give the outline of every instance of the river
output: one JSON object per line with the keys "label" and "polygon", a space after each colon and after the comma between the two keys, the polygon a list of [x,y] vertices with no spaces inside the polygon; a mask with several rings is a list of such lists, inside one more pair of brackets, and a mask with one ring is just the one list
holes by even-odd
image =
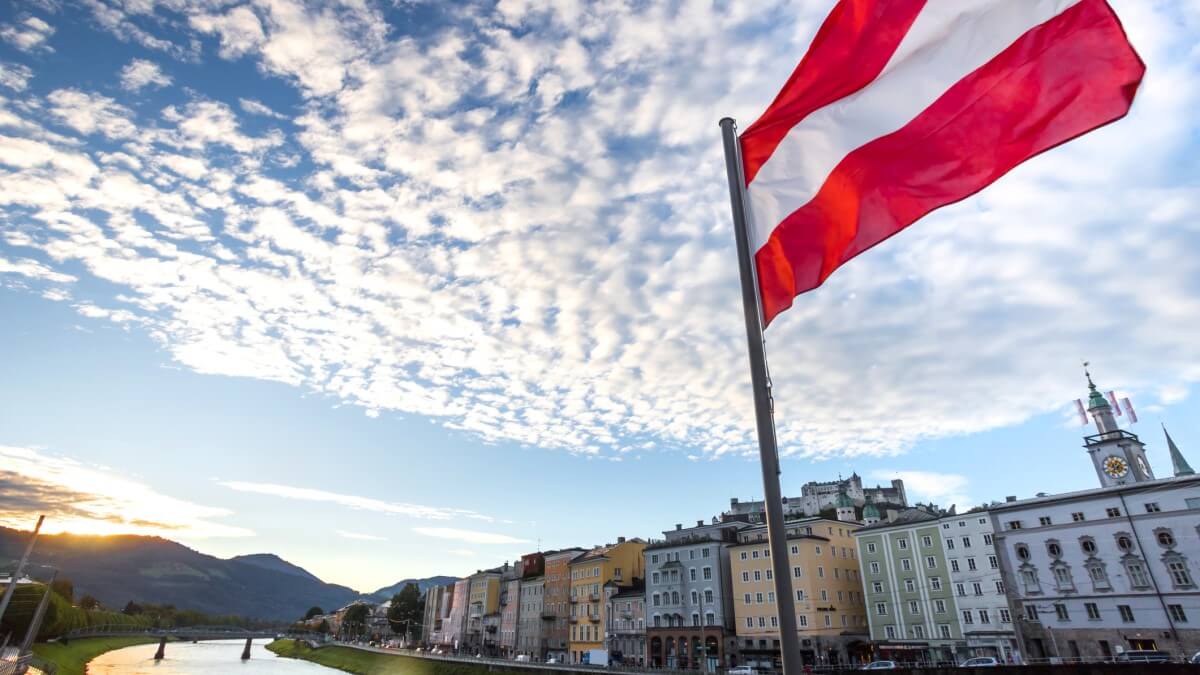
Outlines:
{"label": "river", "polygon": [[165,659],[156,663],[153,658],[158,647],[157,643],[129,647],[105,653],[88,663],[88,675],[207,675],[233,673],[248,675],[328,675],[339,671],[302,660],[279,657],[265,648],[266,640],[254,641],[250,660],[240,661],[245,640],[226,640],[194,643],[174,642],[166,644]]}

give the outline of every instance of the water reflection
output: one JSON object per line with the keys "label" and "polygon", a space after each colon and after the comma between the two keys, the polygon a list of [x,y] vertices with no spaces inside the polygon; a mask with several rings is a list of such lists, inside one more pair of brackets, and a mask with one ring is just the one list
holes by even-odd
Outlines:
{"label": "water reflection", "polygon": [[101,655],[88,664],[88,675],[186,675],[224,673],[234,673],[248,675],[327,675],[338,671],[305,661],[279,657],[265,648],[266,640],[255,641],[250,659],[243,662],[240,658],[244,645],[244,639],[193,643],[178,642],[166,644],[165,659],[156,663],[153,658],[157,648],[157,643],[124,648]]}

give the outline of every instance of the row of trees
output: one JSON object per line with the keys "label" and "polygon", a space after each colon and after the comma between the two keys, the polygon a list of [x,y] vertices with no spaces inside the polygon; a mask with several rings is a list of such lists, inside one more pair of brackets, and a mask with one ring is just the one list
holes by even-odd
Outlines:
{"label": "row of trees", "polygon": [[[387,615],[388,625],[392,634],[406,635],[411,639],[421,635],[424,607],[424,600],[416,583],[409,583],[398,593],[392,597]],[[359,602],[347,608],[341,619],[340,630],[341,637],[381,639],[386,636],[374,632],[370,622],[371,610],[368,604]],[[291,627],[296,630],[310,630],[314,629],[308,623],[313,619],[326,613],[320,606],[314,606],[307,611],[302,619]],[[327,620],[323,620],[314,630],[327,634],[331,629]]]}

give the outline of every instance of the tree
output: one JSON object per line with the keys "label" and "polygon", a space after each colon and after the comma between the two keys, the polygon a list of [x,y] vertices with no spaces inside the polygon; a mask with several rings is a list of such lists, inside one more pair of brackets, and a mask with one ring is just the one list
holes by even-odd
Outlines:
{"label": "tree", "polygon": [[321,607],[317,606],[313,606],[305,613],[304,620],[308,620],[325,613]]}
{"label": "tree", "polygon": [[330,630],[330,626],[327,620],[323,619],[317,628],[317,632],[324,634],[328,634]]}
{"label": "tree", "polygon": [[79,605],[80,608],[88,611],[92,611],[98,609],[100,605],[99,601],[89,594],[85,594],[80,600]]}
{"label": "tree", "polygon": [[418,586],[414,583],[408,583],[400,592],[393,596],[388,612],[389,623],[393,632],[399,634],[412,635],[414,631],[419,634],[423,618],[424,608],[424,599],[421,594]]}
{"label": "tree", "polygon": [[138,604],[131,600],[126,605],[122,612],[127,615],[135,615],[143,613],[143,608]]}
{"label": "tree", "polygon": [[70,579],[63,577],[55,579],[51,585],[51,589],[58,595],[69,603],[74,603],[74,594],[73,583]]}
{"label": "tree", "polygon": [[361,634],[365,628],[367,619],[369,615],[369,607],[364,603],[357,603],[348,608],[345,613],[342,620],[343,632],[348,632],[354,634]]}

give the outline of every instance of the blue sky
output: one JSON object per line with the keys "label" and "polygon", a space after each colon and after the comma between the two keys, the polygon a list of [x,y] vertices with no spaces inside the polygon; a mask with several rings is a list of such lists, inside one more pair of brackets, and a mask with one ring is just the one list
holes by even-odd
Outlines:
{"label": "blue sky", "polygon": [[[330,580],[367,590],[410,576],[467,573],[532,550],[650,535],[761,493],[717,119],[729,114],[747,124],[765,107],[798,60],[830,2],[393,2],[15,0],[0,10],[0,521],[26,527],[39,510],[51,513],[50,530],[159,533],[220,556],[271,550]],[[1089,358],[1101,387],[1133,397],[1159,475],[1169,469],[1158,423],[1165,422],[1186,453],[1200,446],[1192,387],[1200,376],[1200,182],[1198,138],[1200,2],[1113,1],[1150,70],[1130,118],[1024,165],[978,197],[942,211],[855,261],[773,323],[768,336],[787,491],[854,471],[875,482],[904,476],[913,498],[960,504],[1093,486],[1071,400],[1085,393],[1079,361]]]}

